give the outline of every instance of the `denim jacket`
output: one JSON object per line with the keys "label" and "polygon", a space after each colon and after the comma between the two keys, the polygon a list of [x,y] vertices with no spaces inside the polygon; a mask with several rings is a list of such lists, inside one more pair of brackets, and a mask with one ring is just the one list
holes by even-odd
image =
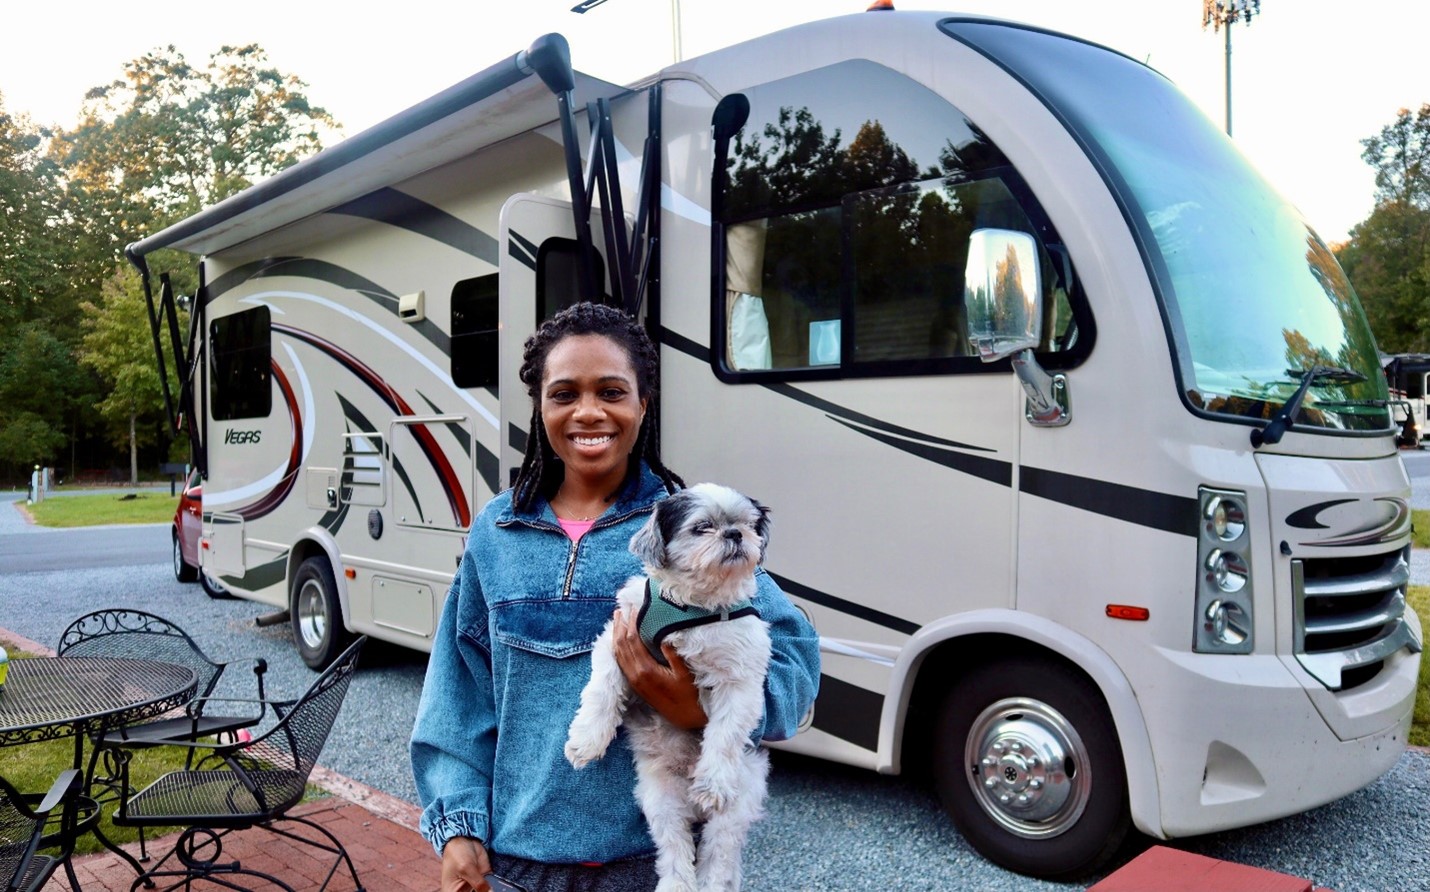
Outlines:
{"label": "denim jacket", "polygon": [[[499,853],[550,863],[610,862],[655,851],[634,794],[636,774],[623,730],[602,758],[577,771],[567,763],[562,749],[589,673],[591,647],[614,611],[616,590],[642,569],[627,544],[666,492],[661,481],[644,466],[641,475],[576,544],[569,540],[546,501],[538,499],[530,511],[515,510],[509,490],[493,498],[474,521],[461,565],[445,604],[431,654],[410,746],[417,791],[424,809],[419,828],[440,855],[449,838],[470,835]],[[793,736],[817,693],[820,668],[817,634],[762,569],[754,605],[771,628],[773,652],[766,684],[765,715],[754,737],[774,741]]]}

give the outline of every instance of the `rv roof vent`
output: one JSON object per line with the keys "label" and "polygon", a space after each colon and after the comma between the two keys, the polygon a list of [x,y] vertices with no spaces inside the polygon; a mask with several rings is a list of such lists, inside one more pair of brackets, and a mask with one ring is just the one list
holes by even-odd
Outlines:
{"label": "rv roof vent", "polygon": [[425,291],[419,291],[414,293],[403,295],[399,298],[398,315],[401,320],[408,323],[415,323],[421,321],[425,318]]}

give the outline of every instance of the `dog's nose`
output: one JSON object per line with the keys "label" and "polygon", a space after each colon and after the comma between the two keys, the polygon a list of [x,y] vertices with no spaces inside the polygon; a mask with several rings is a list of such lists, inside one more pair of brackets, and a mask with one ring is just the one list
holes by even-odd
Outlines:
{"label": "dog's nose", "polygon": [[726,539],[739,542],[742,538],[742,534],[740,530],[736,529],[729,529],[724,531],[723,535]]}

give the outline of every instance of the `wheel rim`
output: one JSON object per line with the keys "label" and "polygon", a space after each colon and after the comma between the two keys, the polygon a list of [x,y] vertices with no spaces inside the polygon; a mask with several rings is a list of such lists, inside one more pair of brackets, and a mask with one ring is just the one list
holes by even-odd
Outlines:
{"label": "wheel rim", "polygon": [[227,593],[226,587],[214,576],[205,570],[201,570],[202,576],[202,580],[207,590],[221,594]]}
{"label": "wheel rim", "polygon": [[321,586],[314,580],[305,581],[300,589],[297,600],[298,614],[298,627],[304,643],[309,649],[316,649],[322,645],[326,637],[328,622],[326,611],[326,599]]}
{"label": "wheel rim", "polygon": [[178,537],[173,537],[173,568],[176,578],[181,577],[185,566],[182,554],[181,546]]}
{"label": "wheel rim", "polygon": [[1031,698],[1007,698],[988,706],[971,725],[965,744],[965,762],[969,767],[969,782],[978,803],[999,826],[1020,837],[1038,839],[1053,837],[1071,829],[1086,808],[1093,780],[1088,752],[1075,728],[1059,712],[1047,704]]}

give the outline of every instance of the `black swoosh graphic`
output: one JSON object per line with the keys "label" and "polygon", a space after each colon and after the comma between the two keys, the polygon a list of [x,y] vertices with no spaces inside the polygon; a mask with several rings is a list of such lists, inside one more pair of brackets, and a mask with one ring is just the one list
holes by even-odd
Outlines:
{"label": "black swoosh graphic", "polygon": [[328,212],[364,218],[401,228],[426,237],[496,266],[499,258],[499,247],[496,239],[481,230],[441,209],[391,187],[385,187],[332,209]]}

